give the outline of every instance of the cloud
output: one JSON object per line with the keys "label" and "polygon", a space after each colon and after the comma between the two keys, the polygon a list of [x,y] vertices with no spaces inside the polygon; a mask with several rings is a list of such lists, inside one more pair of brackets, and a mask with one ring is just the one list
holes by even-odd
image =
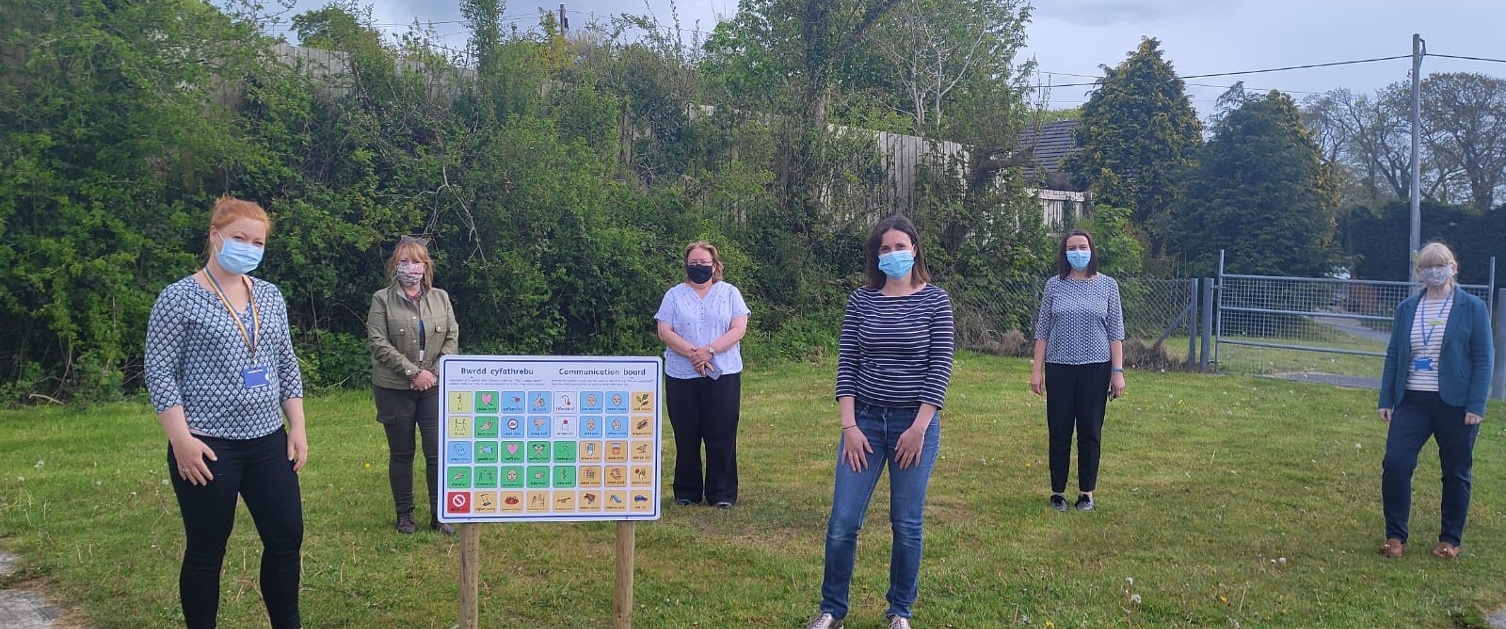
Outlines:
{"label": "cloud", "polygon": [[1238,9],[1239,0],[1225,0],[1214,2],[1203,0],[1036,0],[1034,15],[1038,18],[1050,18],[1081,26],[1139,25],[1180,17],[1227,15]]}

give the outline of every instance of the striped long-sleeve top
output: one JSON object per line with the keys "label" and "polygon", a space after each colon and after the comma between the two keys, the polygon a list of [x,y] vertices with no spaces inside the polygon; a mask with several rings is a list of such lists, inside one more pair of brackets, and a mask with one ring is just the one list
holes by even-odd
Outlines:
{"label": "striped long-sleeve top", "polygon": [[927,403],[942,408],[951,374],[954,350],[954,326],[952,306],[947,293],[934,285],[928,285],[919,291],[905,296],[888,296],[866,287],[854,291],[847,302],[840,339],[836,386],[836,397],[853,396],[857,401],[882,406],[907,407]]}

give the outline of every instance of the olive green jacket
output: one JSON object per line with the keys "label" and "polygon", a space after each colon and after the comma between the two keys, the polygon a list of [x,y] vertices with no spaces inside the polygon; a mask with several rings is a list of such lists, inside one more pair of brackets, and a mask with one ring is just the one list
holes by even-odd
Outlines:
{"label": "olive green jacket", "polygon": [[[437,363],[441,356],[458,353],[458,327],[449,295],[441,289],[431,288],[423,292],[417,304],[405,298],[401,287],[395,284],[374,293],[367,320],[367,331],[372,360],[372,381],[375,386],[403,390],[410,388],[411,379],[423,368],[438,374]],[[424,333],[424,356],[420,359],[420,345],[418,337],[421,320]]]}

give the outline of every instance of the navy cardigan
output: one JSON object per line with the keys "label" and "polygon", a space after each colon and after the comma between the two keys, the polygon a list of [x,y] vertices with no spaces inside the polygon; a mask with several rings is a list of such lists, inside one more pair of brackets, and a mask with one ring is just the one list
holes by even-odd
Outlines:
{"label": "navy cardigan", "polygon": [[[1483,300],[1455,288],[1454,300],[1443,335],[1439,361],[1439,393],[1445,404],[1464,407],[1466,411],[1483,417],[1490,391],[1494,356],[1493,337],[1491,333],[1489,312]],[[1386,352],[1378,408],[1394,408],[1399,405],[1406,386],[1408,371],[1406,364],[1410,359],[1410,338],[1417,308],[1423,293],[1419,292],[1398,305],[1394,314],[1391,336]]]}

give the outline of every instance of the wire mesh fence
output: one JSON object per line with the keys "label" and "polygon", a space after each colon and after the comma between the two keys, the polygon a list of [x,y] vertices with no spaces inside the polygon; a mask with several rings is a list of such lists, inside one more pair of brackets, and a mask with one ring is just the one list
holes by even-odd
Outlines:
{"label": "wire mesh fence", "polygon": [[[1227,274],[1220,277],[1215,359],[1220,372],[1307,379],[1359,386],[1373,386],[1379,382],[1393,314],[1397,305],[1416,291],[1418,286],[1405,282],[1261,276]],[[1490,286],[1464,285],[1459,288],[1489,302]]]}
{"label": "wire mesh fence", "polygon": [[[1125,364],[1138,368],[1184,369],[1191,359],[1192,338],[1197,328],[1195,280],[1181,279],[1116,278],[1119,284],[1126,328]],[[1030,356],[1034,340],[1034,323],[1046,279],[1006,282],[953,282],[944,286],[952,297],[957,330],[958,348],[1003,355]]]}

